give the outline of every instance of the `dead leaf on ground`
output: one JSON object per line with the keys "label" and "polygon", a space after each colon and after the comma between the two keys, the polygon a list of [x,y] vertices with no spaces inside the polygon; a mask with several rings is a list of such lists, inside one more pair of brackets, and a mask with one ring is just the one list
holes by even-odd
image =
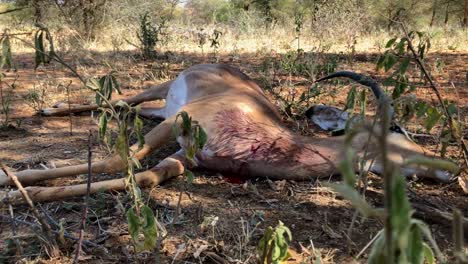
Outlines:
{"label": "dead leaf on ground", "polygon": [[468,194],[468,174],[463,174],[458,177],[458,183],[459,185],[462,189],[465,194]]}
{"label": "dead leaf on ground", "polygon": [[279,191],[283,190],[286,184],[286,180],[282,180],[276,181],[267,180],[269,187],[275,191]]}
{"label": "dead leaf on ground", "polygon": [[193,254],[194,258],[198,259],[199,258],[201,253],[206,250],[208,249],[208,245],[201,245]]}

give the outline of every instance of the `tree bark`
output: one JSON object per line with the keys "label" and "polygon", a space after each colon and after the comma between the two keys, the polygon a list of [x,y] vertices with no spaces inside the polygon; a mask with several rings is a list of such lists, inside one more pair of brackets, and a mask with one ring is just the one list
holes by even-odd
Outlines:
{"label": "tree bark", "polygon": [[445,27],[448,23],[449,17],[449,13],[450,3],[452,2],[448,1],[446,5],[445,14],[444,23]]}
{"label": "tree bark", "polygon": [[463,26],[464,28],[468,28],[468,0],[465,0],[464,3],[464,11],[463,22]]}
{"label": "tree bark", "polygon": [[[432,13],[430,23],[430,27],[433,27],[435,19],[437,7],[437,0],[434,0],[433,2],[432,9]],[[468,0],[465,0],[467,1],[468,1]]]}

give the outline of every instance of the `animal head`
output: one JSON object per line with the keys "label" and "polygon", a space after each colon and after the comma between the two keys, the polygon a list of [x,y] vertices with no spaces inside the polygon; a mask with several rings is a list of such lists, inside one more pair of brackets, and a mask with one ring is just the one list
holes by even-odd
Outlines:
{"label": "animal head", "polygon": [[[338,77],[346,77],[370,88],[379,103],[377,114],[383,115],[387,114],[390,125],[386,141],[388,150],[387,159],[397,166],[401,167],[401,173],[405,176],[419,175],[446,182],[452,180],[454,175],[459,172],[456,165],[437,157],[435,153],[424,148],[415,143],[408,135],[407,132],[394,121],[394,109],[393,104],[386,94],[381,88],[376,81],[369,77],[349,71],[341,71],[317,80],[318,82]],[[356,135],[351,144],[357,152],[359,156],[366,156],[367,161],[366,168],[376,173],[382,173],[381,144],[375,138],[380,133],[373,128],[368,128],[366,133],[360,133]],[[338,127],[339,124],[348,122],[348,116],[343,114],[347,112],[334,108],[321,105],[309,108],[305,113],[305,115],[324,130],[332,130],[338,128],[344,133],[344,128]],[[384,104],[388,104],[387,111],[384,111]]]}

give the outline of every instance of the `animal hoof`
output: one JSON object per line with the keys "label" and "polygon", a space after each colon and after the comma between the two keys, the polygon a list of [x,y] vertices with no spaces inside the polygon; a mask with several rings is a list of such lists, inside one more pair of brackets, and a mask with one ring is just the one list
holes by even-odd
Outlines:
{"label": "animal hoof", "polygon": [[56,109],[57,108],[45,108],[47,109],[43,109],[39,110],[39,114],[43,116],[50,116],[54,114]]}

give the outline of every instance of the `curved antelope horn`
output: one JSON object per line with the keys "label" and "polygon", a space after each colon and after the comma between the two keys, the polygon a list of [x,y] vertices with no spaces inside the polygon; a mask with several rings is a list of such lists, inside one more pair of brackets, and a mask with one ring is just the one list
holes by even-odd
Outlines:
{"label": "curved antelope horn", "polygon": [[382,103],[386,102],[390,102],[389,111],[389,116],[392,124],[393,123],[394,111],[393,102],[389,99],[387,95],[376,81],[370,77],[365,75],[349,71],[340,71],[321,78],[315,81],[320,82],[326,80],[339,77],[343,77],[351,79],[361,84],[370,88],[377,99],[379,104],[379,109],[383,108],[382,107]]}

